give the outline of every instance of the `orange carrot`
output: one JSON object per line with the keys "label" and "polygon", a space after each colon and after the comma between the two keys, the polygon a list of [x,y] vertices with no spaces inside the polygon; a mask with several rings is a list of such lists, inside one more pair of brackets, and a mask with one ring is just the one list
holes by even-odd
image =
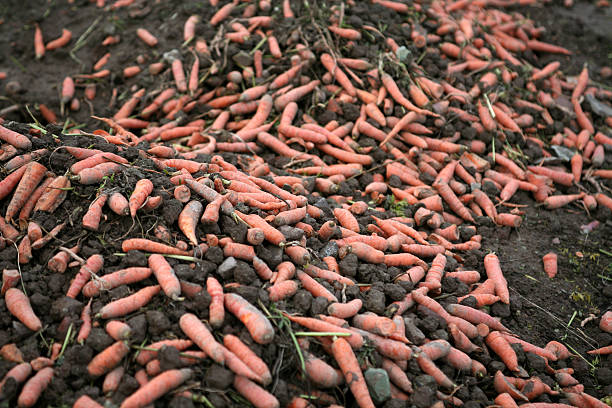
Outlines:
{"label": "orange carrot", "polygon": [[545,254],[543,258],[544,270],[549,277],[550,278],[554,278],[554,277],[557,273],[557,255],[551,252],[552,253]]}
{"label": "orange carrot", "polygon": [[423,286],[428,288],[432,292],[438,292],[441,287],[441,278],[444,273],[444,269],[446,265],[446,257],[443,253],[438,253],[435,257],[425,277],[425,281],[419,284],[419,286]]}
{"label": "orange carrot", "polygon": [[612,345],[604,347],[601,348],[588,351],[587,352],[588,354],[595,355],[605,355],[612,354]]}
{"label": "orange carrot", "polygon": [[77,336],[77,342],[82,345],[89,335],[91,331],[92,324],[91,319],[91,298],[87,305],[83,309],[80,317],[83,322]]}
{"label": "orange carrot", "polygon": [[15,287],[19,283],[21,276],[17,269],[4,269],[2,273],[2,286],[0,291],[0,295],[5,295],[6,291],[11,288]]}
{"label": "orange carrot", "polygon": [[225,315],[224,312],[224,305],[223,288],[219,282],[213,277],[209,276],[206,283],[206,289],[211,298],[209,317],[209,321],[212,327],[220,327],[223,323]]}
{"label": "orange carrot", "polygon": [[42,324],[39,319],[34,313],[30,304],[28,297],[20,290],[16,288],[9,288],[5,294],[5,300],[6,306],[10,313],[23,323],[28,328],[33,331],[38,331],[42,329]]}
{"label": "orange carrot", "polygon": [[352,231],[359,233],[359,225],[356,219],[351,212],[342,208],[335,208],[333,211],[336,218],[340,224],[342,226]]}
{"label": "orange carrot", "polygon": [[162,254],[181,255],[190,255],[187,251],[180,250],[180,249],[146,239],[138,238],[131,238],[133,239],[128,239],[122,242],[122,249],[125,253],[131,250],[139,250],[156,253]]}
{"label": "orange carrot", "polygon": [[46,367],[38,372],[26,382],[18,398],[17,403],[20,408],[33,407],[39,398],[50,383],[54,374],[54,370],[50,367]]}
{"label": "orange carrot", "polygon": [[32,371],[32,366],[28,363],[22,363],[15,366],[8,371],[4,377],[0,382],[0,393],[4,392],[3,391],[3,387],[6,382],[11,377],[15,382],[18,385],[25,381],[30,375]]}
{"label": "orange carrot", "polygon": [[474,222],[473,218],[465,206],[461,202],[457,197],[448,184],[443,182],[438,182],[434,184],[434,186],[439,194],[454,212],[462,218],[467,221]]}
{"label": "orange carrot", "polygon": [[145,305],[150,301],[152,297],[159,293],[161,289],[159,285],[149,286],[143,288],[131,295],[114,301],[106,305],[98,312],[97,316],[104,319],[108,319],[125,316],[125,315],[137,310]]}
{"label": "orange carrot", "polygon": [[95,254],[88,258],[86,262],[80,269],[77,275],[72,282],[67,292],[66,296],[74,299],[80,293],[82,289],[92,276],[97,274],[102,268],[104,263],[104,260],[102,256],[98,254]]}
{"label": "orange carrot", "polygon": [[391,319],[385,317],[369,314],[363,314],[354,316],[352,322],[353,326],[382,336],[389,337],[395,330],[395,325]]}
{"label": "orange carrot", "polygon": [[73,408],[102,408],[103,406],[87,395],[82,395],[82,396],[78,398],[75,402],[73,406]]}
{"label": "orange carrot", "polygon": [[493,331],[486,337],[486,343],[502,360],[508,369],[516,372],[520,370],[518,365],[517,358],[516,354],[506,339],[499,332]]}
{"label": "orange carrot", "polygon": [[117,172],[121,171],[123,167],[119,164],[111,162],[103,163],[90,168],[85,169],[81,171],[76,175],[71,178],[76,180],[82,184],[88,185],[95,184],[101,182],[103,178]]}
{"label": "orange carrot", "polygon": [[332,316],[345,319],[353,316],[358,313],[362,306],[362,300],[357,298],[350,301],[346,303],[341,303],[335,302],[330,304],[327,310],[329,315]]}
{"label": "orange carrot", "polygon": [[137,211],[144,203],[148,196],[152,193],[153,189],[153,184],[150,180],[146,179],[140,179],[136,184],[133,192],[130,197],[129,202],[130,215],[134,218]]}
{"label": "orange carrot", "polygon": [[71,31],[64,28],[60,37],[47,43],[45,47],[47,51],[48,50],[53,50],[62,47],[66,45],[71,41],[72,35]]}
{"label": "orange carrot", "polygon": [[332,367],[324,361],[316,357],[305,350],[301,350],[304,357],[306,374],[310,380],[320,387],[325,388],[330,388],[338,386],[344,381],[343,377]]}
{"label": "orange carrot", "polygon": [[268,344],[274,339],[274,329],[268,319],[256,308],[238,294],[225,293],[224,296],[224,300],[225,308],[237,317],[244,324],[254,340],[260,344]]}
{"label": "orange carrot", "polygon": [[280,405],[276,397],[265,390],[244,376],[235,375],[233,384],[235,389],[245,398],[249,401],[257,408],[278,408]]}
{"label": "orange carrot", "polygon": [[267,385],[271,383],[272,377],[270,372],[265,362],[260,358],[246,345],[237,337],[230,334],[223,337],[223,341],[225,346],[237,356],[254,372],[259,375],[262,381],[262,384]]}
{"label": "orange carrot", "polygon": [[180,318],[179,323],[181,330],[202,350],[214,361],[220,364],[224,364],[225,360],[225,354],[222,347],[214,338],[211,333],[199,319],[198,317],[190,313],[185,313]]}
{"label": "orange carrot", "polygon": [[349,343],[343,338],[336,338],[333,342],[331,348],[332,353],[342,372],[346,381],[354,396],[356,401],[360,408],[373,408],[374,406],[358,361]]}
{"label": "orange carrot", "polygon": [[578,194],[559,195],[549,196],[544,200],[544,204],[547,209],[556,209],[564,206],[572,202],[583,198],[585,194],[582,192]]}
{"label": "orange carrot", "polygon": [[87,366],[88,373],[93,377],[97,377],[105,374],[115,368],[128,353],[130,350],[129,346],[124,341],[118,341],[105,349],[94,357]]}
{"label": "orange carrot", "polygon": [[484,261],[485,268],[488,278],[492,279],[495,283],[495,292],[500,298],[503,303],[509,304],[509,294],[508,290],[507,283],[503,275],[500,265],[499,258],[495,254],[491,253],[486,255]]}
{"label": "orange carrot", "polygon": [[91,203],[89,209],[83,217],[82,222],[83,227],[88,230],[97,231],[99,227],[99,224],[102,213],[102,208],[107,201],[108,195],[104,193],[102,193]]}
{"label": "orange carrot", "polygon": [[24,363],[23,355],[15,343],[9,343],[11,344],[6,344],[0,348],[0,355],[3,359],[11,362],[20,363]]}
{"label": "orange carrot", "polygon": [[182,62],[179,58],[175,58],[172,62],[172,71],[177,89],[180,92],[187,92],[187,84],[184,71]]}
{"label": "orange carrot", "polygon": [[111,194],[108,200],[108,205],[110,209],[118,215],[124,216],[129,214],[129,205],[128,201],[123,194],[119,192],[115,192]]}
{"label": "orange carrot", "polygon": [[38,24],[35,24],[34,43],[35,53],[36,59],[39,59],[43,57],[45,53],[45,48],[42,31],[41,30]]}
{"label": "orange carrot", "polygon": [[7,207],[5,218],[7,222],[13,218],[26,202],[28,198],[33,192],[44,176],[47,170],[45,166],[37,162],[30,162],[27,166],[11,200]]}
{"label": "orange carrot", "polygon": [[173,269],[163,256],[158,254],[153,254],[149,256],[148,263],[150,269],[151,269],[164,293],[173,300],[177,300],[180,298],[181,290],[179,281],[175,274]]}
{"label": "orange carrot", "polygon": [[153,47],[157,45],[158,41],[156,37],[152,35],[149,31],[143,28],[139,28],[136,32],[137,35],[143,42],[151,47]]}
{"label": "orange carrot", "polygon": [[105,330],[108,334],[112,338],[117,341],[124,340],[128,340],[131,334],[132,329],[129,325],[123,322],[116,320],[108,321],[105,326]]}
{"label": "orange carrot", "polygon": [[196,227],[199,219],[203,211],[202,203],[196,200],[192,200],[185,206],[179,215],[178,222],[179,227],[183,233],[189,240],[195,247],[198,243],[196,235]]}
{"label": "orange carrot", "polygon": [[309,292],[315,297],[322,297],[326,298],[330,302],[339,302],[335,295],[328,290],[322,285],[314,279],[307,274],[299,270],[297,272],[297,276],[301,283],[303,288]]}
{"label": "orange carrot", "polygon": [[191,369],[187,368],[181,369],[173,369],[163,372],[150,380],[122,402],[121,408],[138,408],[147,406],[156,400],[182,384],[191,378],[193,373]]}

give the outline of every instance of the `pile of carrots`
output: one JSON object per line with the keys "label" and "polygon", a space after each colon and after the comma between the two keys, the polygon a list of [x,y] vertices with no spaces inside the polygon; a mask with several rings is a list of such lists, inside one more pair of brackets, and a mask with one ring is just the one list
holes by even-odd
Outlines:
{"label": "pile of carrots", "polygon": [[[1,293],[14,324],[44,334],[53,324],[58,337],[39,357],[25,363],[17,344],[3,345],[0,354],[15,364],[0,381],[0,395],[21,407],[35,406],[55,377],[66,347],[87,343],[93,327],[103,327],[114,343],[93,356],[85,370],[101,394],[77,394],[73,407],[101,407],[107,399],[124,407],[143,407],[178,396],[209,406],[222,397],[198,385],[210,364],[222,365],[233,373],[233,394],[257,407],[375,406],[363,373],[375,363],[361,358],[365,350],[375,350],[390,381],[391,399],[410,401],[413,391],[409,363],[433,378],[439,387],[433,406],[461,406],[464,402],[456,395],[463,377],[450,377],[442,365],[478,378],[493,378],[490,403],[502,407],[606,407],[605,403],[586,393],[564,362],[572,353],[556,339],[539,346],[524,341],[487,312],[489,305],[512,302],[498,255],[486,254],[483,271],[464,270],[464,256],[482,247],[478,226],[487,218],[499,228],[520,228],[523,215],[518,190],[529,193],[537,204],[551,210],[569,206],[588,212],[612,208],[610,159],[612,116],[584,109],[592,98],[611,111],[612,93],[590,80],[588,66],[576,77],[566,77],[560,68],[568,50],[541,40],[546,34],[520,13],[503,11],[518,2],[502,0],[416,3],[380,0],[365,5],[404,17],[421,11],[423,19],[402,25],[409,38],[389,35],[370,25],[352,26],[346,14],[358,1],[333,2],[324,23],[314,9],[286,0],[278,12],[271,2],[210,1],[214,14],[207,20],[195,15],[184,21],[182,54],[142,69],[140,61],[118,73],[134,81],[145,74],[159,79],[164,88],[136,89],[111,117],[92,116],[105,127],[91,132],[68,127],[64,135],[7,122],[1,124],[0,250],[14,246],[18,254],[11,268],[4,269]],[[46,266],[40,275],[65,274],[65,296],[82,302],[78,320],[66,315],[61,322],[41,321],[30,303],[31,292],[20,276],[36,265]],[[67,77],[62,84],[60,117],[40,104],[40,112],[48,122],[61,122],[65,105],[77,107],[80,95],[93,101],[97,81],[111,74],[105,67],[119,38],[109,37],[101,44],[110,50],[89,72]],[[385,311],[374,313],[365,303],[376,281],[361,282],[341,266],[346,258],[398,271],[393,281],[405,290],[401,299],[387,298]],[[129,317],[161,304],[182,312],[167,315],[179,332],[149,336],[144,344],[133,343]],[[277,395],[278,369],[260,351],[282,339],[291,338],[292,355],[298,370],[286,396]],[[109,254],[80,255],[89,238],[110,230],[109,224],[129,226]],[[297,30],[285,35],[274,31],[275,21],[294,18],[299,13],[316,19],[317,41],[308,44]],[[541,357],[555,380],[553,387],[518,365],[516,346]],[[411,320],[417,310],[441,321],[449,339],[427,339]],[[177,276],[178,264],[199,272],[199,264],[213,253],[223,255],[216,270],[190,281]],[[342,56],[367,36],[381,47],[380,61]],[[247,282],[223,278],[221,270],[247,263],[260,287],[254,297]],[[240,47],[255,42],[246,65],[228,65],[219,43]],[[291,300],[306,293],[327,305],[319,315],[300,315]],[[71,41],[70,31],[45,46],[38,25],[35,37],[36,58]],[[531,66],[521,55],[526,52],[564,56],[540,68]],[[120,402],[112,399],[127,375],[137,380],[139,388]],[[439,62],[436,76],[408,54],[416,50]],[[181,356],[175,368],[164,367],[158,354],[171,347]],[[442,291],[444,280],[457,280],[470,290],[460,296]],[[543,269],[551,279],[557,274],[557,255],[551,252],[542,259]],[[159,47],[152,27],[133,34],[149,48]],[[556,123],[550,112],[560,110],[571,117],[564,128],[551,131]],[[492,372],[478,360],[482,356],[498,358],[505,368]],[[100,2],[96,6],[120,13],[132,1]],[[137,251],[146,254],[146,261],[127,267],[116,266]],[[219,30],[215,39],[198,37],[198,25],[210,25]],[[86,197],[87,207],[66,219],[72,201]],[[162,214],[171,203],[182,208],[170,224]],[[610,311],[599,319],[601,330],[612,334]],[[272,265],[263,254],[274,249],[284,254]],[[602,356],[612,353],[612,345],[588,352]],[[244,233],[223,231],[228,219]],[[122,286],[128,295],[117,299],[108,295]],[[46,219],[58,221],[51,229],[40,225]],[[353,394],[342,401],[334,389]],[[208,299],[205,314],[195,304]],[[11,380],[14,395],[2,394]],[[76,243],[71,239],[75,229],[83,232]],[[572,152],[565,161],[556,152]],[[62,155],[66,162],[54,162],[54,155]],[[359,111],[349,122],[351,106]],[[539,153],[530,158],[521,149]],[[207,78],[219,78],[213,88]],[[512,89],[522,83],[520,96]]]}

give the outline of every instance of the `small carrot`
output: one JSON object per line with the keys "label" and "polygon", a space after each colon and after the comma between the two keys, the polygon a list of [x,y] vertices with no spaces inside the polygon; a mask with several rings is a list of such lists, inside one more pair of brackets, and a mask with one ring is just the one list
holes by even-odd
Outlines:
{"label": "small carrot", "polygon": [[82,184],[87,185],[95,184],[101,182],[103,178],[117,172],[121,171],[123,167],[119,164],[111,162],[99,164],[91,168],[88,168],[81,171],[76,175],[71,177],[76,180]]}
{"label": "small carrot", "polygon": [[53,378],[54,372],[53,368],[48,367],[39,371],[31,378],[26,382],[17,400],[17,405],[21,408],[31,407],[34,406]]}
{"label": "small carrot", "polygon": [[178,222],[179,227],[183,233],[195,247],[198,243],[196,235],[196,227],[199,219],[203,211],[203,207],[200,201],[192,200],[185,206],[179,215]]}
{"label": "small carrot", "polygon": [[226,309],[237,317],[247,328],[253,339],[260,344],[268,344],[274,339],[274,329],[268,319],[256,308],[238,294],[225,293],[224,296],[224,302]]}
{"label": "small carrot", "polygon": [[554,278],[557,273],[557,255],[551,252],[543,256],[543,258],[544,270],[549,277],[550,278]]}
{"label": "small carrot", "polygon": [[42,180],[47,170],[45,166],[37,162],[30,162],[27,166],[11,200],[7,207],[5,218],[7,222],[13,218],[26,202],[30,194],[32,194],[37,186]]}
{"label": "small carrot", "polygon": [[104,263],[104,260],[102,256],[98,254],[95,254],[88,258],[86,262],[81,268],[77,275],[72,282],[67,292],[66,296],[74,299],[81,291],[87,282],[91,279],[92,275],[96,275],[102,268]]}
{"label": "small carrot", "polygon": [[153,189],[153,184],[150,180],[146,179],[142,179],[137,182],[135,187],[129,199],[129,204],[130,214],[132,218],[134,218],[138,209],[143,205],[148,196],[152,193]]}
{"label": "small carrot", "polygon": [[88,373],[93,377],[97,377],[105,374],[115,368],[128,353],[130,350],[129,346],[124,341],[118,341],[109,346],[94,357],[87,366]]}
{"label": "small carrot", "polygon": [[102,387],[103,393],[107,395],[116,391],[121,383],[121,381],[124,375],[125,371],[124,367],[120,366],[106,373]]}
{"label": "small carrot", "polygon": [[161,289],[159,285],[149,286],[143,288],[131,295],[114,301],[106,305],[98,312],[97,316],[104,319],[114,318],[123,316],[139,309],[148,303],[152,297],[159,293]]}
{"label": "small carrot", "polygon": [[152,379],[123,401],[120,408],[138,408],[147,406],[170,391],[176,388],[191,378],[193,373],[191,369],[187,368],[181,369],[173,369],[163,372]]}
{"label": "small carrot", "polygon": [[5,294],[5,300],[6,306],[10,313],[23,323],[28,328],[33,331],[38,331],[42,329],[42,324],[37,316],[35,315],[28,298],[22,291],[16,288],[9,288]]}
{"label": "small carrot", "polygon": [[506,280],[503,275],[500,265],[499,258],[495,254],[491,253],[486,255],[484,261],[485,268],[488,278],[492,279],[495,284],[495,292],[500,298],[503,303],[509,304],[509,294]]}
{"label": "small carrot", "polygon": [[83,217],[82,222],[83,227],[88,230],[97,231],[99,227],[99,224],[102,213],[102,208],[107,201],[108,195],[104,193],[102,193],[91,203],[89,208]]}
{"label": "small carrot", "polygon": [[91,331],[92,326],[91,315],[91,299],[83,309],[80,316],[83,323],[80,328],[76,339],[77,343],[82,344],[88,337]]}
{"label": "small carrot", "polygon": [[116,341],[124,340],[127,341],[130,336],[132,331],[131,327],[127,324],[123,322],[116,320],[112,320],[107,322],[105,326],[105,330],[109,336],[113,338]]}
{"label": "small carrot", "polygon": [[36,59],[40,59],[44,56],[45,52],[45,48],[42,31],[37,23],[36,25],[35,23],[34,43],[35,53]]}
{"label": "small carrot", "polygon": [[24,362],[22,353],[16,345],[15,343],[9,343],[11,344],[6,344],[0,348],[0,355],[3,359],[11,362],[20,363]]}
{"label": "small carrot", "polygon": [[74,404],[72,408],[102,408],[103,406],[87,395],[83,395],[77,399]]}
{"label": "small carrot", "polygon": [[272,377],[268,367],[264,361],[260,358],[246,345],[237,337],[230,334],[224,336],[223,340],[226,347],[235,354],[254,372],[259,375],[262,381],[262,384],[267,385],[271,383]]}
{"label": "small carrot", "polygon": [[71,31],[64,28],[62,30],[62,34],[57,39],[53,40],[46,44],[45,48],[47,49],[45,50],[54,50],[58,48],[60,48],[66,45],[71,41],[72,35]]}
{"label": "small carrot", "polygon": [[122,193],[118,192],[113,192],[110,196],[107,202],[109,207],[112,211],[118,215],[124,216],[129,215],[130,210],[129,209],[129,205],[128,201]]}
{"label": "small carrot", "polygon": [[133,239],[128,239],[122,242],[122,251],[127,252],[133,250],[139,250],[161,254],[176,255],[189,255],[188,252],[183,250],[143,238],[131,238]]}
{"label": "small carrot", "polygon": [[220,327],[223,323],[225,317],[224,310],[224,306],[223,287],[214,277],[210,276],[207,278],[206,289],[211,298],[209,317],[209,321],[212,327]]}
{"label": "small carrot", "polygon": [[158,41],[156,37],[152,35],[149,31],[143,28],[138,28],[136,32],[137,35],[143,42],[151,47],[153,47],[157,45]]}
{"label": "small carrot", "polygon": [[349,343],[343,338],[336,338],[333,342],[331,348],[332,353],[341,370],[348,385],[352,392],[359,407],[364,408],[374,407],[367,385],[364,378],[358,361]]}
{"label": "small carrot", "polygon": [[158,254],[153,254],[149,256],[148,263],[150,269],[151,269],[164,293],[173,300],[177,300],[180,298],[181,290],[179,281],[175,274],[173,269],[163,256]]}

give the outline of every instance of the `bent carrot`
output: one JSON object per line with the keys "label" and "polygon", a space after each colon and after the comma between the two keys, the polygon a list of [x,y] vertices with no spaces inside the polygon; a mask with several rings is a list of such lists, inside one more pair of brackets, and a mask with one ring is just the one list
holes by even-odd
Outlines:
{"label": "bent carrot", "polygon": [[72,35],[71,31],[64,28],[62,30],[62,34],[57,39],[53,40],[46,44],[45,48],[47,49],[45,50],[54,50],[58,48],[62,47],[66,45],[71,41]]}
{"label": "bent carrot", "polygon": [[487,275],[488,278],[493,280],[495,284],[495,292],[500,298],[503,303],[509,304],[509,293],[506,279],[504,277],[501,268],[499,258],[493,253],[489,253],[491,254],[486,255],[484,260],[484,264]]}
{"label": "bent carrot", "polygon": [[72,282],[67,292],[66,296],[74,299],[81,291],[85,285],[93,275],[95,275],[103,268],[104,260],[102,256],[98,254],[95,254],[88,258],[86,262],[80,269],[77,275]]}
{"label": "bent carrot", "polygon": [[349,343],[343,338],[336,338],[333,342],[331,348],[332,353],[342,372],[346,381],[354,396],[356,401],[360,408],[374,408],[374,404],[371,398],[358,361]]}
{"label": "bent carrot", "polygon": [[27,166],[11,200],[7,207],[5,219],[8,223],[16,215],[26,202],[30,194],[34,193],[35,188],[42,180],[47,170],[45,166],[37,162],[30,162]]}

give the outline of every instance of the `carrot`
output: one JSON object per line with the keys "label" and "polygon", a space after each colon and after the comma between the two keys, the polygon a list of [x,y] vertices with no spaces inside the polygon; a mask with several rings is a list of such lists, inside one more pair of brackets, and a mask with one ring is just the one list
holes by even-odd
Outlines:
{"label": "carrot", "polygon": [[580,199],[584,197],[584,193],[578,193],[580,194],[557,195],[547,197],[544,201],[544,204],[547,209],[556,209],[564,206],[572,202]]}
{"label": "carrot", "polygon": [[88,337],[91,331],[92,324],[91,317],[91,298],[87,305],[83,309],[80,316],[83,323],[80,328],[76,339],[79,344],[83,344],[83,343]]}
{"label": "carrot", "polygon": [[212,327],[219,327],[223,324],[224,318],[224,305],[223,288],[219,282],[213,277],[209,276],[206,283],[206,289],[211,298],[209,317],[209,321]]}
{"label": "carrot", "polygon": [[492,279],[495,284],[495,292],[500,298],[503,303],[509,304],[509,294],[508,290],[507,283],[503,275],[500,265],[499,258],[495,254],[491,253],[486,255],[484,261],[485,268],[488,278]]}
{"label": "carrot", "polygon": [[175,58],[172,62],[172,71],[177,89],[180,92],[187,92],[187,84],[184,71],[182,62],[179,58]]}
{"label": "carrot", "polygon": [[601,348],[588,351],[587,352],[588,354],[595,355],[605,355],[612,354],[612,345],[604,347]]}
{"label": "carrot", "polygon": [[153,47],[157,45],[158,41],[156,37],[152,35],[149,31],[143,28],[138,28],[136,32],[137,35],[143,42],[151,47]]}
{"label": "carrot", "polygon": [[268,344],[274,339],[274,329],[268,319],[256,308],[238,294],[225,293],[224,296],[224,300],[225,308],[239,319],[244,324],[254,340],[260,344]]}
{"label": "carrot", "polygon": [[173,247],[146,239],[136,238],[128,239],[122,242],[122,251],[127,252],[133,250],[139,250],[151,252],[160,254],[177,255],[189,255],[188,251],[181,250],[177,248]]}
{"label": "carrot", "polygon": [[516,372],[520,370],[518,363],[516,354],[506,339],[500,333],[496,331],[492,331],[485,339],[486,343],[502,360],[506,366],[510,371]]}
{"label": "carrot", "polygon": [[506,332],[510,332],[500,321],[495,319],[488,314],[479,310],[466,306],[458,304],[450,304],[445,307],[450,313],[465,320],[474,324],[484,323],[492,329]]}
{"label": "carrot", "polygon": [[164,293],[173,300],[179,300],[181,292],[180,288],[180,284],[175,274],[173,269],[163,256],[158,254],[153,254],[149,256],[148,263],[150,269],[151,269]]}
{"label": "carrot", "polygon": [[108,395],[115,392],[118,388],[124,375],[125,371],[124,367],[120,366],[106,373],[102,387],[102,392],[108,396]]}
{"label": "carrot", "polygon": [[153,184],[150,180],[146,179],[140,179],[136,184],[134,190],[131,195],[129,199],[129,208],[131,217],[134,218],[137,211],[144,203],[148,196],[152,193],[153,189]]}
{"label": "carrot", "polygon": [[5,294],[5,300],[6,306],[10,313],[32,331],[38,331],[42,329],[42,324],[39,319],[34,313],[30,304],[28,297],[20,290],[16,288],[9,288]]}
{"label": "carrot", "polygon": [[425,281],[419,284],[419,286],[423,286],[428,288],[432,292],[438,292],[441,288],[441,278],[444,273],[444,269],[446,265],[446,257],[443,253],[438,253],[435,257],[425,277]]}
{"label": "carrot", "polygon": [[193,343],[191,340],[179,339],[175,339],[171,340],[162,340],[151,344],[147,346],[147,350],[140,350],[135,359],[138,364],[145,366],[149,362],[154,359],[158,356],[158,352],[163,346],[173,347],[180,351],[185,350],[193,345]]}
{"label": "carrot", "polygon": [[0,382],[0,394],[5,395],[3,392],[3,388],[6,382],[11,377],[15,382],[18,385],[26,380],[30,375],[32,371],[32,366],[28,363],[22,363],[15,366],[8,371],[4,377]]}
{"label": "carrot", "polygon": [[129,205],[128,201],[122,193],[115,192],[111,194],[108,200],[108,205],[110,209],[118,215],[124,216],[129,214]]}
{"label": "carrot", "polygon": [[80,293],[82,289],[92,276],[97,274],[102,268],[104,263],[104,260],[102,256],[98,254],[95,254],[88,258],[85,264],[81,267],[79,272],[72,282],[67,292],[66,296],[74,299]]}
{"label": "carrot", "polygon": [[23,408],[34,406],[51,381],[54,374],[54,368],[48,367],[39,371],[31,378],[26,382],[18,398],[17,403],[18,407]]}
{"label": "carrot", "polygon": [[339,221],[340,225],[352,231],[359,233],[359,224],[356,219],[351,212],[345,209],[341,208],[336,208],[333,210],[335,218]]}
{"label": "carrot", "polygon": [[434,186],[440,195],[453,211],[463,219],[470,222],[474,222],[473,218],[465,206],[461,202],[457,197],[448,184],[443,182],[438,182],[434,184]]}
{"label": "carrot", "polygon": [[244,376],[235,375],[233,384],[235,389],[245,398],[257,408],[278,408],[280,405],[276,397],[265,390]]}
{"label": "carrot", "polygon": [[382,336],[388,337],[394,333],[395,329],[395,325],[391,319],[384,317],[375,315],[367,314],[358,315],[354,316],[352,322],[353,326]]}
{"label": "carrot", "polygon": [[131,327],[127,324],[116,320],[113,320],[106,323],[105,328],[108,335],[117,341],[123,340],[127,341],[131,335],[131,331],[132,331]]}
{"label": "carrot", "polygon": [[0,355],[3,359],[11,362],[20,363],[24,363],[23,355],[19,349],[14,343],[9,343],[11,344],[6,344],[0,348]]}
{"label": "carrot", "polygon": [[495,390],[499,393],[504,393],[511,396],[511,398],[523,401],[528,401],[528,398],[511,383],[508,378],[504,376],[502,372],[498,370],[494,377],[494,384]]}
{"label": "carrot", "polygon": [[329,315],[332,316],[345,319],[353,316],[358,313],[361,308],[363,303],[360,299],[356,298],[346,303],[341,303],[335,302],[330,304],[327,310]]}
{"label": "carrot", "polygon": [[45,48],[42,31],[41,30],[38,24],[35,24],[34,42],[35,54],[36,59],[39,59],[43,57],[45,53]]}
{"label": "carrot", "polygon": [[237,337],[230,334],[224,336],[223,340],[225,346],[237,356],[255,373],[261,378],[262,384],[266,385],[270,384],[272,380],[272,376],[265,362],[260,358],[246,345]]}
{"label": "carrot", "polygon": [[347,333],[351,334],[345,339],[353,348],[358,349],[362,347],[364,343],[364,340],[362,335],[354,331],[337,326],[334,324],[318,319],[305,317],[301,317],[285,314],[285,316],[294,322],[311,330],[319,332],[336,332]]}
{"label": "carrot", "polygon": [[192,200],[185,206],[179,215],[178,222],[179,227],[183,233],[189,240],[195,247],[198,243],[196,235],[196,227],[199,219],[203,211],[203,207],[201,203],[196,200]]}
{"label": "carrot", "polygon": [[214,338],[211,333],[199,319],[198,317],[190,313],[186,313],[181,316],[179,323],[181,330],[202,350],[214,361],[220,364],[224,364],[226,358],[222,347]]}
{"label": "carrot", "polygon": [[119,164],[111,162],[107,162],[105,163],[99,164],[93,167],[85,169],[81,171],[76,175],[71,178],[76,180],[82,184],[88,185],[95,184],[101,182],[103,178],[117,172],[121,171],[123,167]]}
{"label": "carrot", "polygon": [[303,288],[309,292],[315,297],[322,297],[326,298],[330,302],[339,302],[335,295],[328,290],[322,285],[314,279],[307,274],[299,270],[297,272],[297,276],[301,283]]}
{"label": "carrot", "polygon": [[137,310],[146,305],[161,289],[159,285],[149,286],[143,288],[131,295],[114,301],[106,305],[98,312],[97,316],[104,319],[108,319],[125,316],[125,315]]}
{"label": "carrot", "polygon": [[82,222],[83,227],[88,230],[97,231],[99,227],[99,224],[102,213],[102,208],[106,202],[108,197],[107,193],[102,193],[91,203],[89,209],[83,217]]}
{"label": "carrot", "polygon": [[124,341],[118,341],[109,346],[94,357],[87,366],[88,373],[93,377],[97,377],[105,374],[115,368],[128,353],[130,350],[129,346]]}
{"label": "carrot", "polygon": [[30,162],[27,166],[11,200],[7,207],[5,218],[7,222],[12,220],[13,216],[19,211],[26,202],[28,198],[33,192],[44,176],[47,170],[45,166],[37,162]]}
{"label": "carrot", "polygon": [[103,406],[87,395],[83,395],[77,399],[74,404],[72,408],[103,408]]}
{"label": "carrot", "polygon": [[237,215],[251,227],[254,228],[260,228],[264,233],[266,240],[275,245],[279,245],[283,244],[286,240],[283,234],[278,230],[270,225],[262,218],[256,214],[243,214],[239,211],[235,211],[236,216]]}
{"label": "carrot", "polygon": [[435,379],[438,384],[446,388],[453,389],[455,385],[435,364],[425,353],[419,353],[416,358],[419,365],[422,371],[431,376]]}
{"label": "carrot", "polygon": [[318,386],[324,388],[330,388],[338,386],[344,381],[343,377],[332,367],[323,360],[318,358],[303,349],[302,353],[304,356],[306,374],[310,380],[314,382]]}
{"label": "carrot", "polygon": [[19,283],[21,276],[17,269],[4,269],[2,273],[2,286],[0,291],[0,295],[5,295],[6,291],[11,288],[15,287]]}
{"label": "carrot", "polygon": [[364,408],[374,406],[359,364],[350,344],[343,338],[336,338],[333,342],[331,348],[332,353],[341,370],[348,385],[352,392],[359,407]]}
{"label": "carrot", "polygon": [[45,48],[47,49],[45,50],[52,50],[63,47],[69,43],[72,37],[72,32],[64,28],[62,30],[62,34],[57,39],[53,40],[46,44]]}
{"label": "carrot", "polygon": [[552,253],[545,254],[543,258],[544,270],[549,277],[550,278],[554,278],[557,273],[557,255],[551,252]]}
{"label": "carrot", "polygon": [[383,358],[382,368],[386,371],[388,375],[391,382],[404,391],[411,394],[413,391],[412,383],[411,382],[404,371],[392,360],[387,358]]}
{"label": "carrot", "polygon": [[193,373],[191,369],[187,368],[181,369],[172,369],[164,372],[158,375],[142,386],[130,396],[123,401],[120,408],[138,408],[147,406],[156,400],[182,384],[191,378]]}

